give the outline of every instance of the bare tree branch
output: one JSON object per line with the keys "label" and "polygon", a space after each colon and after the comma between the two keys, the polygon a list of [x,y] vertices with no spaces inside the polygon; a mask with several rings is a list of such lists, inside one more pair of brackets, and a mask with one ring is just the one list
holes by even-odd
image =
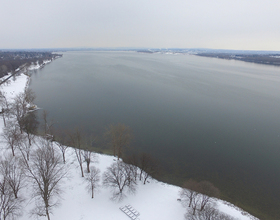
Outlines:
{"label": "bare tree branch", "polygon": [[[25,158],[28,162],[29,158],[31,151],[31,146],[29,141],[27,135],[22,134],[22,138],[20,143],[19,145],[19,149],[23,158]],[[32,142],[34,143],[34,138]]]}
{"label": "bare tree branch", "polygon": [[131,174],[131,170],[128,165],[120,161],[114,163],[109,167],[107,169],[103,174],[103,185],[112,189],[113,194],[111,199],[114,200],[122,200],[125,196],[125,192],[131,193],[135,193],[136,191],[136,182],[132,173]]}
{"label": "bare tree branch", "polygon": [[157,172],[157,164],[154,158],[152,158],[152,156],[146,153],[142,153],[140,156],[139,165],[140,170],[139,179],[141,181],[143,176],[143,183],[145,184],[149,176],[150,176]]}
{"label": "bare tree branch", "polygon": [[[132,155],[131,155],[127,157],[124,158],[124,161],[125,163],[130,165],[131,173],[132,171],[135,181],[136,181],[138,176],[139,164],[139,155],[134,154]],[[139,180],[140,178],[140,173],[139,175]]]}
{"label": "bare tree branch", "polygon": [[201,198],[200,211],[202,211],[207,204],[211,202],[214,198],[213,197],[219,198],[220,193],[219,189],[214,186],[211,182],[207,181],[201,181],[199,184],[199,191],[201,194]]}
{"label": "bare tree branch", "polygon": [[0,91],[0,98],[1,112],[0,112],[2,115],[4,123],[4,126],[6,126],[6,116],[9,120],[10,108],[11,110],[11,105],[7,100],[6,93],[2,91]]}
{"label": "bare tree branch", "polygon": [[37,131],[39,123],[37,120],[37,115],[32,112],[23,117],[22,122],[22,128],[27,135],[28,141],[30,146],[31,146],[33,141],[34,141],[35,136],[37,133]]}
{"label": "bare tree branch", "polygon": [[205,207],[210,204],[212,207],[215,202],[215,198],[213,197],[218,197],[219,195],[219,190],[213,184],[208,181],[205,181],[197,182],[194,180],[190,179],[184,183],[183,187],[180,192],[180,195],[182,202],[183,205],[192,208],[192,215],[196,215],[196,209],[200,212],[204,211]]}
{"label": "bare tree branch", "polygon": [[3,159],[0,164],[0,171],[2,175],[3,176],[4,176],[14,195],[17,200],[19,192],[25,185],[24,186],[24,182],[25,178],[23,169],[18,158],[11,155],[12,156],[8,156]]}
{"label": "bare tree branch", "polygon": [[15,156],[15,149],[18,148],[21,142],[23,137],[21,134],[19,127],[15,124],[11,122],[8,122],[6,126],[3,130],[2,136],[4,139],[6,143],[7,147],[11,149],[13,156]]}
{"label": "bare tree branch", "polygon": [[82,143],[82,138],[81,133],[79,129],[77,129],[75,133],[73,133],[69,134],[70,139],[72,144],[74,147],[75,154],[79,164],[81,172],[82,177],[84,177],[83,164]]}
{"label": "bare tree branch", "polygon": [[99,186],[99,184],[98,184],[100,180],[100,170],[97,168],[92,166],[91,168],[90,166],[90,174],[89,172],[86,176],[87,186],[88,191],[91,193],[91,197],[94,198],[94,192]]}
{"label": "bare tree branch", "polygon": [[17,199],[15,198],[11,189],[7,182],[7,181],[4,176],[0,183],[0,218],[4,220],[8,219],[9,217],[13,218],[21,215],[21,205],[22,201],[21,199]]}
{"label": "bare tree branch", "polygon": [[114,156],[118,155],[118,160],[123,156],[123,152],[125,147],[128,147],[132,138],[132,133],[131,129],[127,126],[123,124],[118,124],[116,125],[110,125],[107,130],[105,134],[105,136],[107,136],[109,138],[111,147],[112,147]]}
{"label": "bare tree branch", "polygon": [[53,127],[55,123],[53,121],[49,121],[48,118],[48,114],[44,109],[43,114],[43,125],[44,135],[46,139],[49,139],[54,140],[54,131]]}
{"label": "bare tree branch", "polygon": [[66,155],[65,155],[67,150],[71,144],[71,140],[70,136],[73,135],[68,133],[63,130],[56,130],[56,128],[53,132],[53,140],[56,144],[57,148],[58,147],[62,154],[63,162],[66,163]]}
{"label": "bare tree branch", "polygon": [[0,202],[0,219],[13,219],[21,214],[21,211],[23,199],[18,196],[18,191],[19,193],[20,188],[22,188],[22,181],[23,179],[22,172],[20,172],[20,168],[17,163],[14,156],[10,156],[11,161],[8,161],[8,158],[1,160],[0,167]]}
{"label": "bare tree branch", "polygon": [[53,207],[58,206],[58,201],[57,197],[61,194],[62,191],[60,185],[62,179],[66,177],[67,172],[61,159],[57,153],[47,140],[42,139],[41,147],[40,145],[37,150],[32,153],[30,157],[30,162],[23,158],[23,163],[26,170],[26,174],[28,178],[32,181],[33,185],[33,195],[36,200],[36,207],[33,211],[34,214],[47,216],[48,220],[50,220],[50,215],[52,211]]}
{"label": "bare tree branch", "polygon": [[198,182],[194,180],[191,179],[187,181],[183,184],[183,187],[180,192],[180,196],[183,204],[185,206],[191,207],[191,205],[193,201],[194,198],[198,196],[198,191],[197,193],[199,187]]}

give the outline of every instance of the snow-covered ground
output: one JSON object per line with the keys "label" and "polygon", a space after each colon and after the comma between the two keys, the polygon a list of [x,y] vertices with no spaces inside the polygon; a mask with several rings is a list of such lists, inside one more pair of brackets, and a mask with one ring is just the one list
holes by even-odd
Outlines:
{"label": "snow-covered ground", "polygon": [[[81,176],[79,167],[73,149],[69,147],[66,157],[67,166],[69,169],[69,177],[62,184],[62,188],[64,192],[61,196],[61,205],[53,210],[51,217],[52,220],[90,220],[94,219],[103,220],[129,220],[130,218],[122,212],[119,208],[125,205],[130,205],[140,213],[139,219],[144,220],[183,220],[186,210],[178,200],[180,187],[170,185],[151,179],[145,184],[138,182],[136,194],[129,195],[120,202],[114,202],[110,200],[111,194],[111,189],[100,187],[94,198],[92,199],[86,188],[86,183]],[[1,86],[10,100],[17,94],[23,91],[29,76],[21,75],[16,78],[16,81],[11,80],[10,84]],[[252,216],[248,215],[243,215],[241,210],[235,207],[226,204],[220,200],[217,202],[219,210],[241,220],[245,220],[256,219]],[[23,215],[17,219],[24,220],[30,220],[29,212],[34,206],[34,202],[28,193],[31,188],[27,186],[24,191],[25,202]],[[98,162],[93,165],[101,170],[101,175],[116,159],[112,156],[98,154]],[[1,149],[5,148],[5,143],[1,139],[0,144]],[[0,133],[4,125],[1,117],[0,122]],[[38,219],[47,219],[42,217]]]}
{"label": "snow-covered ground", "polygon": [[38,62],[29,66],[28,69],[30,70],[39,69],[43,67],[45,65],[51,62],[51,60],[44,60],[42,64],[40,65]]}

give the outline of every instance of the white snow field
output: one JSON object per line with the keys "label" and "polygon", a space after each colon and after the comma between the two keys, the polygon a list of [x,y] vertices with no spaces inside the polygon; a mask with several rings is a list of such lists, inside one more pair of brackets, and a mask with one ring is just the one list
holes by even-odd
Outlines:
{"label": "white snow field", "polygon": [[[100,220],[128,220],[132,219],[119,208],[130,205],[135,210],[141,214],[136,217],[141,220],[184,220],[184,215],[186,210],[178,200],[180,187],[163,183],[153,179],[149,179],[149,183],[145,184],[138,182],[136,194],[129,195],[120,202],[115,202],[110,200],[111,192],[108,188],[99,187],[99,191],[95,193],[93,200],[90,193],[86,190],[86,183],[81,176],[80,171],[74,152],[73,148],[68,148],[66,158],[67,167],[69,168],[69,174],[67,179],[65,179],[61,185],[64,192],[61,195],[60,205],[56,207],[51,215],[51,220],[91,220],[95,219]],[[10,100],[17,94],[24,91],[28,77],[22,74],[16,78],[16,81],[11,80],[10,84],[1,86],[2,91],[5,91]],[[240,209],[231,205],[227,205],[219,199],[217,203],[219,210],[241,220],[257,219],[247,213],[244,215]],[[30,216],[29,212],[34,206],[34,202],[31,197],[31,186],[27,185],[21,192],[25,199],[23,214],[16,219],[23,220],[29,220],[35,218]],[[98,154],[98,162],[93,165],[101,170],[101,175],[116,159],[112,156]],[[1,137],[0,147],[2,155],[5,153],[5,143]],[[0,130],[1,134],[4,125],[1,116],[0,123]],[[45,217],[38,217],[38,219],[48,219]]]}

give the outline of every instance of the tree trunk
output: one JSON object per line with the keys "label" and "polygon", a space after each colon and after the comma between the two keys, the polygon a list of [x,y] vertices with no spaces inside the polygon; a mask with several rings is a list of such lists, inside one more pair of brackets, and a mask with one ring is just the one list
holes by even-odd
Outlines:
{"label": "tree trunk", "polygon": [[196,208],[193,208],[193,215],[195,215]]}
{"label": "tree trunk", "polygon": [[202,202],[200,211],[203,211],[204,208],[207,203],[203,203]]}
{"label": "tree trunk", "polygon": [[65,165],[66,162],[65,157],[65,153],[62,153],[63,157],[63,161]]}
{"label": "tree trunk", "polygon": [[47,211],[47,216],[48,220],[50,220],[50,217],[48,212]]}
{"label": "tree trunk", "polygon": [[80,166],[82,177],[84,177],[84,174],[82,164],[80,162]]}
{"label": "tree trunk", "polygon": [[29,132],[28,135],[29,147],[31,147],[31,138]]}
{"label": "tree trunk", "polygon": [[140,182],[142,178],[142,176],[143,170],[141,169],[139,177]]}
{"label": "tree trunk", "polygon": [[49,220],[50,220],[49,211],[48,212],[48,207],[46,207],[46,215],[48,219]]}
{"label": "tree trunk", "polygon": [[14,147],[10,148],[12,149],[12,155],[15,156]]}
{"label": "tree trunk", "polygon": [[147,178],[148,180],[149,175],[147,175],[144,179],[144,185],[145,185]]}
{"label": "tree trunk", "polygon": [[189,203],[188,207],[191,207],[192,199],[191,197]]}
{"label": "tree trunk", "polygon": [[5,128],[6,126],[6,122],[3,110],[2,109],[2,113],[4,124]]}
{"label": "tree trunk", "polygon": [[90,173],[90,169],[89,164],[90,166],[90,161],[87,161],[87,172]]}

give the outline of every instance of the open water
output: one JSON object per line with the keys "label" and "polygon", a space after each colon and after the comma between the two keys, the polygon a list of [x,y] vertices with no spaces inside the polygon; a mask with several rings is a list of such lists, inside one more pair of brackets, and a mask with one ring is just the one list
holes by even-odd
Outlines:
{"label": "open water", "polygon": [[[241,187],[251,185],[251,189],[256,192],[259,190],[279,201],[280,167],[280,67],[234,61],[177,54],[148,54],[132,52],[67,52],[60,58],[47,65],[42,69],[33,73],[30,87],[36,92],[36,104],[47,111],[60,127],[67,128],[83,127],[89,132],[102,136],[106,126],[112,123],[123,123],[131,127],[135,136],[133,146],[139,151],[145,151],[155,156],[163,165],[163,169],[179,181],[185,178],[194,177],[200,179],[209,179],[222,188],[226,184]],[[227,192],[227,196],[234,200],[236,196],[246,195],[246,187],[237,191]]]}

